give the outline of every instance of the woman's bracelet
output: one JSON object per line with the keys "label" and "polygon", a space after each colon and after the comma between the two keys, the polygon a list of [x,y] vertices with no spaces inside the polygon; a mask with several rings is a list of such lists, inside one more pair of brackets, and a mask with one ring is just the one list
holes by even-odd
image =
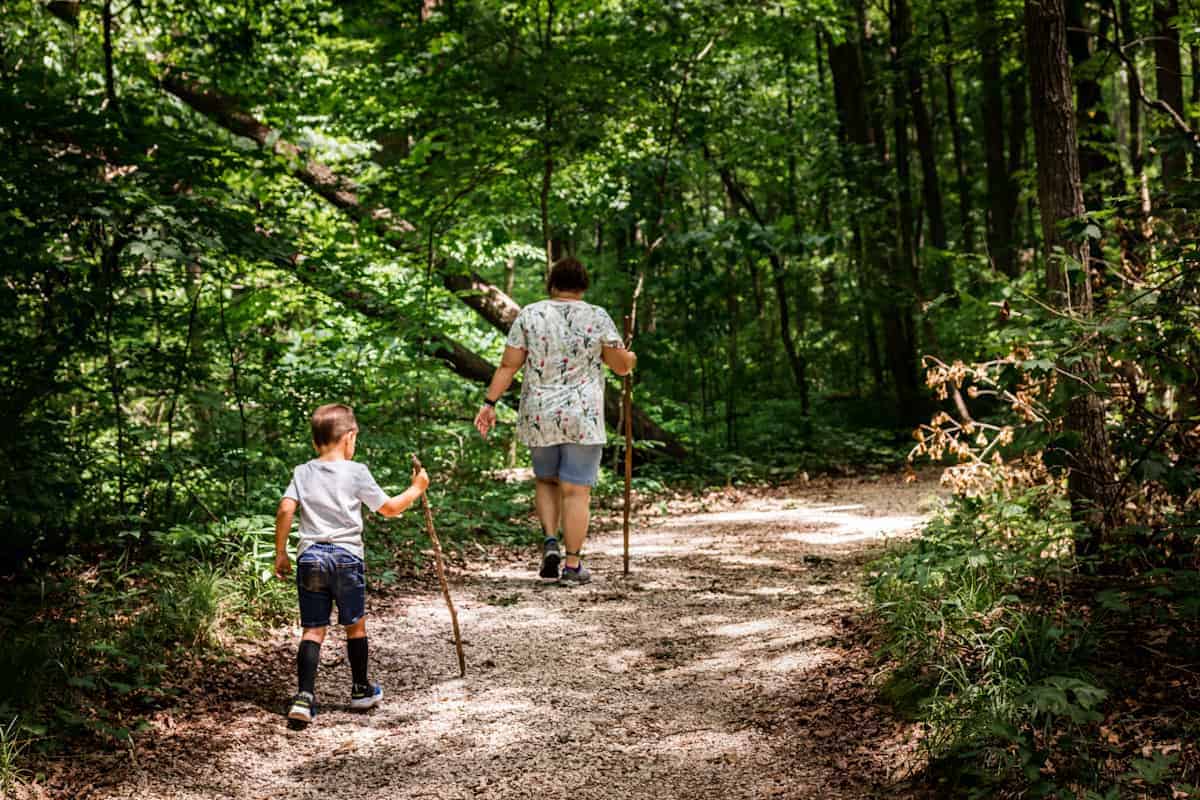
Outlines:
{"label": "woman's bracelet", "polygon": [[488,406],[494,408],[499,400],[490,400],[485,396],[483,403]]}

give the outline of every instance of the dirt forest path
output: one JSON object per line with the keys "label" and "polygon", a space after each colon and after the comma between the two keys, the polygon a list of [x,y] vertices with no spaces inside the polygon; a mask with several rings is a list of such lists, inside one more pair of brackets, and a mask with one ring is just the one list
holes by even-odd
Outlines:
{"label": "dirt forest path", "polygon": [[163,726],[139,748],[136,766],[124,766],[89,795],[102,798],[233,798],[255,800],[294,798],[596,798],[844,798],[917,796],[902,781],[917,761],[914,731],[877,703],[870,655],[857,620],[863,566],[887,538],[904,535],[921,522],[917,509],[935,488],[926,481],[906,487],[896,476],[877,479],[816,482],[765,494],[710,499],[708,512],[669,514],[643,522],[636,530],[631,577],[621,578],[621,532],[599,535],[587,547],[594,583],[570,589],[539,583],[532,558],[512,563],[484,562],[457,576],[454,591],[467,645],[468,677],[458,680],[445,605],[436,593],[408,595],[375,604],[370,631],[372,675],[385,686],[385,704],[365,716],[348,711],[348,674],[341,637],[329,637],[317,679],[323,711],[307,731],[288,730],[280,714],[291,682],[294,632],[283,632],[265,662],[236,678],[235,699]]}

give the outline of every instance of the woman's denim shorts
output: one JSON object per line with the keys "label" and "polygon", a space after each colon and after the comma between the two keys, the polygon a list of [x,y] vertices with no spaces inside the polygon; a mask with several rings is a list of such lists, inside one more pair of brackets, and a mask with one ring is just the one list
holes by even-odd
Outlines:
{"label": "woman's denim shorts", "polygon": [[344,548],[332,544],[316,543],[306,548],[297,559],[296,575],[302,628],[326,627],[330,624],[333,602],[337,604],[339,625],[353,625],[365,616],[365,572],[363,560]]}
{"label": "woman's denim shorts", "polygon": [[530,448],[533,468],[536,477],[542,479],[557,479],[564,482],[579,485],[594,486],[597,482],[603,447],[602,445],[568,444],[559,444],[550,446]]}

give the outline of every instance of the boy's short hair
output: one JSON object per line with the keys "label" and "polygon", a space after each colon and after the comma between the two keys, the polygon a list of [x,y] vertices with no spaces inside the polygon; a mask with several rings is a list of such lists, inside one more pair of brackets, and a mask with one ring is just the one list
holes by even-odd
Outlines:
{"label": "boy's short hair", "polygon": [[312,440],[319,449],[336,443],[347,433],[358,428],[357,422],[352,408],[344,404],[335,403],[322,405],[314,411],[311,420]]}
{"label": "boy's short hair", "polygon": [[573,256],[565,256],[557,261],[551,266],[547,281],[547,290],[551,293],[555,291],[568,292],[584,292],[590,287],[590,279],[586,267],[577,259]]}

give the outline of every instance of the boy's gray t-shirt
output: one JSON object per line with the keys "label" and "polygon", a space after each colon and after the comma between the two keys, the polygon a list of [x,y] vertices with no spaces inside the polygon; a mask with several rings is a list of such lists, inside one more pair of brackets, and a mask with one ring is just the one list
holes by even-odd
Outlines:
{"label": "boy's gray t-shirt", "polygon": [[365,504],[374,512],[390,498],[374,480],[365,464],[347,460],[327,461],[315,459],[296,467],[284,497],[297,501],[300,507],[299,541],[297,556],[314,543],[329,543],[344,548],[360,558],[364,557],[361,504]]}

